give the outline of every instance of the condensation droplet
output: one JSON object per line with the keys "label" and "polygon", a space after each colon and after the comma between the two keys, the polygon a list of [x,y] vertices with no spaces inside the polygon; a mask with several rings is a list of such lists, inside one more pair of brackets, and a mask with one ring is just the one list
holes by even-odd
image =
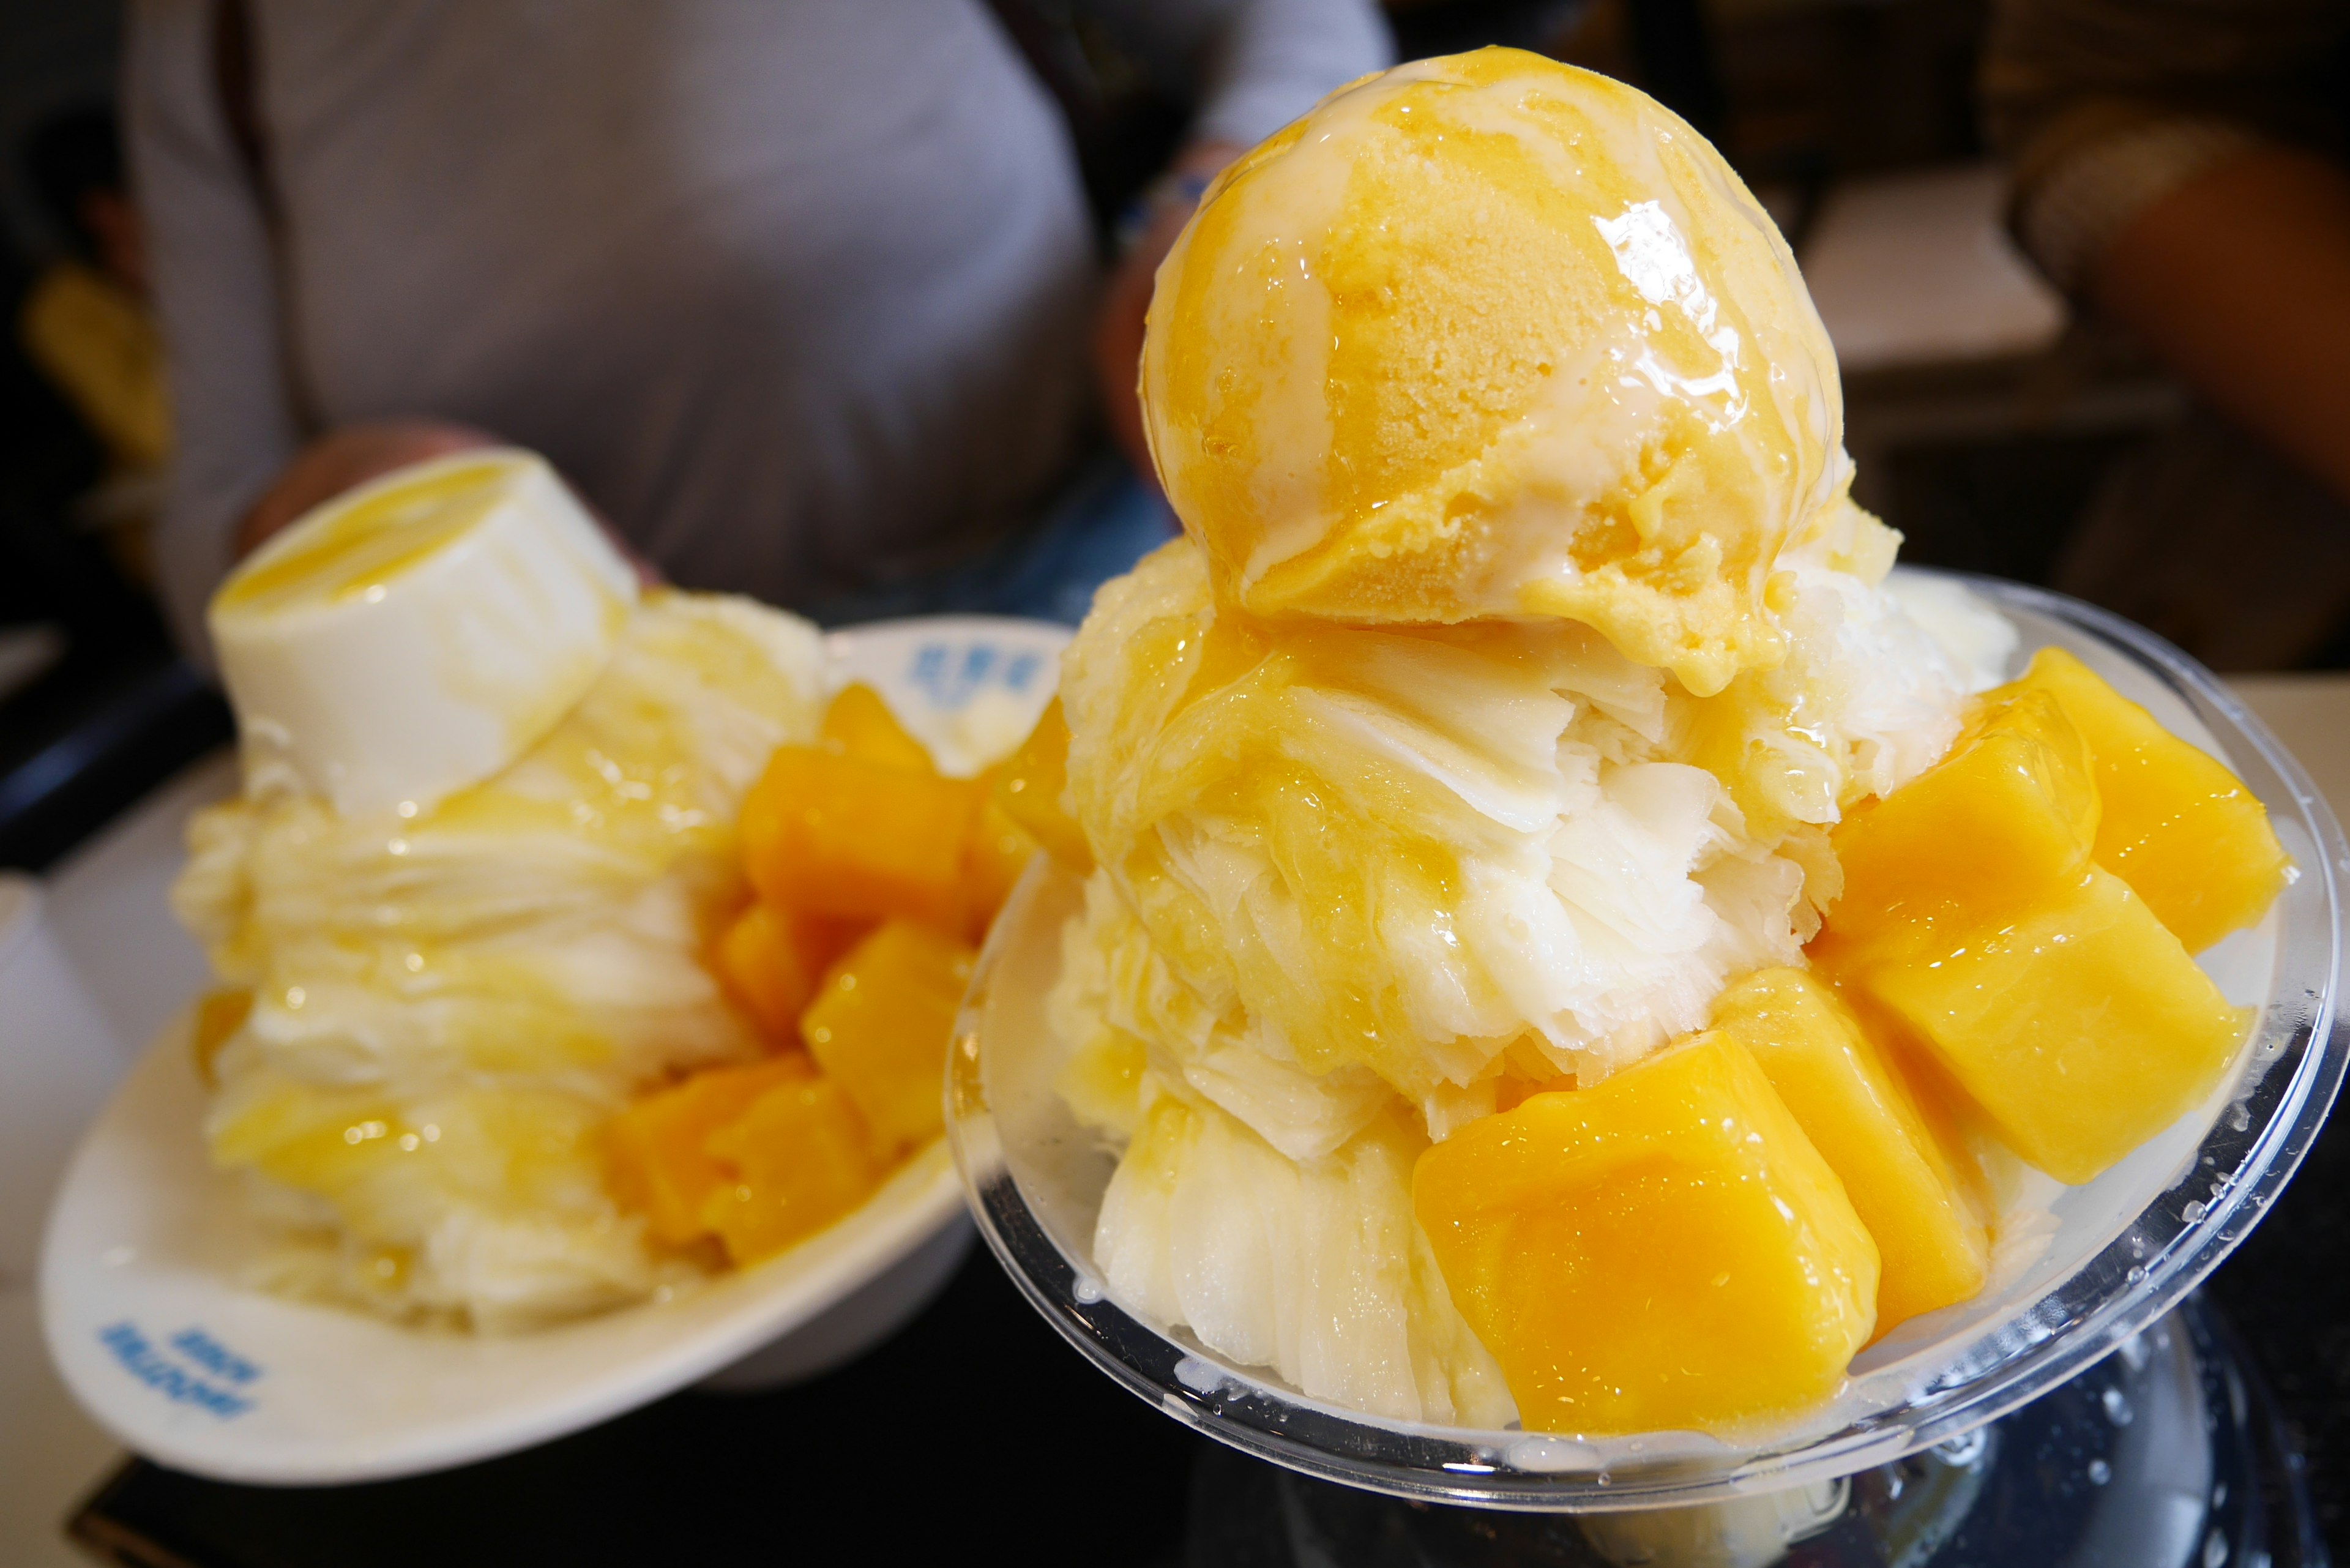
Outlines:
{"label": "condensation droplet", "polygon": [[2110,1465],[2103,1458],[2090,1460],[2086,1470],[2087,1478],[2093,1485],[2102,1486],[2110,1481],[2112,1473]]}
{"label": "condensation droplet", "polygon": [[1937,1459],[1949,1467],[1960,1469],[1971,1467],[1982,1458],[1987,1447],[1987,1438],[1982,1430],[1979,1429],[1935,1446],[1930,1451]]}
{"label": "condensation droplet", "polygon": [[2189,1202],[2183,1207],[2180,1212],[2181,1220],[2188,1224],[2199,1223],[2209,1210],[2209,1205],[2205,1202],[2197,1200]]}
{"label": "condensation droplet", "polygon": [[2126,1427],[2134,1418],[2134,1411],[2126,1395],[2118,1387],[2109,1387],[2100,1396],[2100,1402],[2108,1419],[2116,1427]]}
{"label": "condensation droplet", "polygon": [[1215,1393],[1222,1382],[1222,1368],[1200,1357],[1186,1355],[1175,1366],[1174,1375],[1178,1382],[1197,1395],[1206,1396]]}

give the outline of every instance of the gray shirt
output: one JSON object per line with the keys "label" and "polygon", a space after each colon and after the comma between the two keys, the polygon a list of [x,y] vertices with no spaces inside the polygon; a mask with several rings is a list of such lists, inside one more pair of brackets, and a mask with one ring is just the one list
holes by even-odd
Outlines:
{"label": "gray shirt", "polygon": [[[209,0],[133,0],[126,92],[133,172],[148,223],[179,438],[158,545],[167,603],[184,641],[200,648],[202,604],[228,565],[234,524],[309,435],[342,421],[421,414],[473,423],[542,452],[675,581],[801,603],[941,560],[1032,506],[1066,462],[1087,398],[1084,359],[1095,273],[1080,184],[1060,111],[980,0],[251,0],[258,111],[278,216],[266,221],[219,101]],[[1201,93],[1197,135],[1253,142],[1343,81],[1387,63],[1388,39],[1368,0],[1125,0],[1091,7],[1159,67]]]}

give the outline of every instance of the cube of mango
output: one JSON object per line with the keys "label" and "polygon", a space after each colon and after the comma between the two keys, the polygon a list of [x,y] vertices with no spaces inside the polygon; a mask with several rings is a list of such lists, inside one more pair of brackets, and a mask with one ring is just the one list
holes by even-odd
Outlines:
{"label": "cube of mango", "polygon": [[965,936],[980,941],[1039,846],[1034,836],[1003,809],[993,792],[997,770],[991,770],[977,780],[982,790],[976,820],[966,853],[962,877]]}
{"label": "cube of mango", "polygon": [[821,1076],[778,1085],[705,1140],[705,1152],[728,1168],[731,1178],[711,1189],[702,1205],[701,1221],[719,1237],[737,1266],[755,1262],[817,1232],[860,1206],[878,1186],[885,1171],[871,1151],[869,1133],[841,1086]]}
{"label": "cube of mango", "polygon": [[884,1147],[901,1147],[927,1141],[941,1129],[944,1077],[951,1034],[976,954],[970,946],[925,925],[908,920],[888,920],[840,960],[826,976],[818,995],[801,1018],[801,1035],[827,1076],[840,1085]]}
{"label": "cube of mango", "polygon": [[751,1013],[771,1043],[786,1048],[799,1045],[798,1019],[814,995],[825,971],[870,930],[874,922],[831,919],[756,899],[731,922],[713,952],[714,967],[730,994]]}
{"label": "cube of mango", "polygon": [[[878,922],[868,919],[843,919],[815,916],[800,910],[785,910],[786,924],[806,954],[820,988],[822,975],[876,929]],[[796,1020],[792,1038],[796,1041]]]}
{"label": "cube of mango", "polygon": [[2087,1182],[2207,1096],[2234,1056],[2247,1023],[2141,898],[2110,872],[2093,866],[2069,888],[2023,916],[1980,930],[1929,960],[1877,965],[1860,971],[1857,983],[1912,1028],[2012,1149],[2030,1163],[2069,1184]]}
{"label": "cube of mango", "polygon": [[1888,796],[1857,805],[1835,829],[1831,840],[1845,878],[1815,959],[1838,967],[1890,948],[1920,950],[1934,944],[1938,929],[1973,924],[2025,909],[2077,880],[2088,863],[2099,808],[2086,749],[2054,699],[2041,692],[2012,692],[1980,701],[1966,731],[1943,761]]}
{"label": "cube of mango", "polygon": [[951,929],[961,929],[965,852],[976,818],[977,793],[972,782],[920,774],[812,747],[779,747],[742,807],[741,836],[746,871],[754,888],[767,901],[827,918],[865,919],[909,917]]}
{"label": "cube of mango", "polygon": [[1091,850],[1083,831],[1063,804],[1066,786],[1066,754],[1070,738],[1058,696],[1050,701],[1029,736],[996,773],[993,790],[997,805],[1062,864],[1081,874],[1092,868]]}
{"label": "cube of mango", "polygon": [[728,992],[751,1014],[770,1040],[782,1044],[795,1042],[798,1017],[811,998],[822,971],[806,945],[796,939],[791,916],[762,901],[754,901],[732,922],[720,940],[716,951],[716,969]]}
{"label": "cube of mango", "polygon": [[1981,1288],[1988,1264],[1988,1235],[1962,1169],[1963,1154],[1945,1147],[1898,1064],[1870,1038],[1834,989],[1801,970],[1778,968],[1752,973],[1730,986],[1714,1003],[1713,1026],[1747,1047],[1795,1120],[1835,1174],[1878,1248],[1882,1266],[1875,1306],[1878,1335],[1914,1316],[1968,1299]]}
{"label": "cube of mango", "polygon": [[2067,651],[2045,647],[2015,687],[2053,695],[2089,745],[2103,807],[2093,851],[2097,863],[2124,879],[2190,952],[2199,951],[2230,932],[2255,923],[2285,884],[2290,863],[2260,802],[2220,762],[2164,729],[2144,708],[2124,698]]}
{"label": "cube of mango", "polygon": [[708,1232],[702,1211],[712,1194],[728,1183],[731,1175],[704,1148],[710,1135],[741,1117],[753,1104],[773,1089],[814,1077],[814,1068],[806,1056],[794,1053],[743,1066],[706,1070],[637,1102],[608,1122],[605,1134],[608,1177],[615,1196],[625,1209],[645,1215],[651,1234],[671,1245],[683,1245]]}
{"label": "cube of mango", "polygon": [[1511,1111],[1477,1119],[1419,1157],[1413,1206],[1457,1307],[1500,1364],[1527,1429],[1603,1435],[1669,1429],[1725,1432],[1799,1411],[1833,1395],[1872,1329],[1879,1269],[1877,1250],[1842,1187],[1742,1045],[1728,1034],[1710,1032],[1586,1089],[1535,1094]]}
{"label": "cube of mango", "polygon": [[824,750],[874,763],[920,773],[936,772],[928,750],[901,725],[877,690],[861,680],[843,688],[828,704],[820,727],[819,745]]}

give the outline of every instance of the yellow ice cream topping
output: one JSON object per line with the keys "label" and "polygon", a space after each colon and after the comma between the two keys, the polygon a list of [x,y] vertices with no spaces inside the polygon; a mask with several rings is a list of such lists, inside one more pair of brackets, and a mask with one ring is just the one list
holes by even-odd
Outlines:
{"label": "yellow ice cream topping", "polygon": [[1694,131],[1634,88],[1517,50],[1490,49],[1409,66],[1342,91],[1227,170],[1161,268],[1142,364],[1142,391],[1155,461],[1175,509],[1208,555],[1220,594],[1255,612],[1390,623],[1558,618],[1588,622],[1637,662],[1669,669],[1700,695],[1780,655],[1763,597],[1779,551],[1833,496],[1841,478],[1841,411],[1832,352],[1783,241],[1731,170]]}

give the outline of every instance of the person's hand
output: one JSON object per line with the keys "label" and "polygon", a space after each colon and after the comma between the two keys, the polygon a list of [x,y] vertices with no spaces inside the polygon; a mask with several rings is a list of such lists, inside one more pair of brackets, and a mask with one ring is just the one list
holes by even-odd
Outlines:
{"label": "person's hand", "polygon": [[338,428],[309,442],[242,519],[234,541],[239,559],[316,505],[385,473],[413,463],[504,443],[484,431],[458,424],[422,420],[359,422]]}
{"label": "person's hand", "polygon": [[[1194,209],[1193,202],[1164,199],[1152,202],[1141,233],[1120,258],[1109,280],[1097,315],[1094,340],[1096,369],[1110,432],[1139,473],[1148,478],[1153,474],[1139,400],[1138,378],[1146,317],[1158,268]],[[1229,142],[1199,142],[1187,149],[1170,169],[1171,175],[1205,182],[1242,151]]]}
{"label": "person's hand", "polygon": [[2089,293],[2098,309],[2126,326],[2184,376],[2212,406],[2296,462],[2350,504],[2350,384],[2341,368],[2350,360],[2350,170],[2310,151],[2265,145],[2220,162],[2156,200],[2115,237],[2091,272]]}

